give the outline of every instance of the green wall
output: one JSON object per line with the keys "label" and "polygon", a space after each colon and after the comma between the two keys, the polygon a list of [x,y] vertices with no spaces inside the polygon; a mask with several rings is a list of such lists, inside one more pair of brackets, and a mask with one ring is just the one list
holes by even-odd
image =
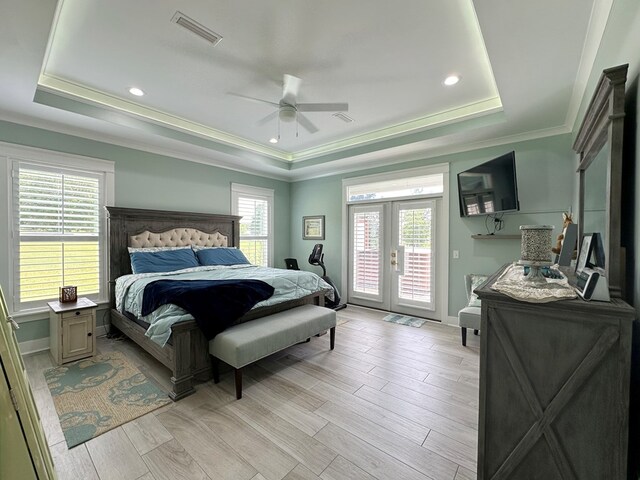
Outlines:
{"label": "green wall", "polygon": [[[576,161],[571,149],[572,140],[602,69],[623,63],[630,63],[628,84],[627,137],[625,189],[629,205],[623,212],[627,221],[622,235],[627,243],[629,299],[640,312],[640,229],[640,194],[636,192],[639,179],[637,139],[640,132],[637,121],[640,68],[640,4],[635,0],[615,0],[572,134],[488,148],[312,180],[288,183],[204,165],[44,130],[0,121],[0,141],[31,146],[116,161],[116,206],[228,213],[230,208],[229,183],[234,182],[274,189],[276,202],[276,246],[274,259],[277,266],[282,266],[284,257],[297,257],[302,268],[321,272],[305,262],[315,241],[302,241],[302,215],[326,215],[325,259],[330,277],[340,286],[341,265],[342,179],[444,162],[450,162],[449,260],[450,276],[448,314],[454,317],[465,302],[462,280],[464,273],[490,273],[504,263],[519,258],[518,240],[487,241],[471,240],[471,234],[484,231],[483,219],[461,219],[458,214],[456,173],[512,149],[516,150],[520,193],[521,213],[505,215],[506,225],[505,233],[516,233],[520,224],[551,224],[556,226],[555,236],[561,223],[561,212],[572,206],[576,188]],[[44,321],[25,323],[19,335],[20,340],[43,338],[48,330]],[[0,285],[7,290],[9,274],[6,255],[0,255]],[[0,167],[0,195],[5,205],[7,196],[6,168]],[[7,232],[3,228],[0,232],[0,252],[8,252]],[[7,208],[0,208],[0,225],[9,225]],[[460,250],[460,259],[451,259],[452,250]]]}
{"label": "green wall", "polygon": [[[229,214],[231,198],[230,189],[231,182],[273,189],[275,193],[275,214],[274,225],[275,239],[274,262],[276,266],[284,267],[283,259],[289,255],[290,227],[289,223],[290,183],[192,162],[184,161],[169,157],[21,125],[0,121],[0,141],[114,161],[115,165],[115,206],[126,207],[219,213]],[[40,320],[25,322],[17,334],[20,341],[31,340],[48,336],[48,313],[43,313]],[[0,197],[5,208],[0,208],[0,225],[9,225],[6,203],[9,194],[6,165],[2,159],[0,166]],[[10,274],[6,254],[0,255],[0,284],[7,293]],[[0,252],[9,252],[9,241],[7,229],[3,227],[0,231]]]}
{"label": "green wall", "polygon": [[[517,174],[519,185],[520,212],[504,216],[506,226],[502,233],[519,233],[519,226],[526,224],[549,224],[557,226],[554,235],[560,233],[562,221],[561,212],[571,208],[573,195],[573,179],[575,175],[576,160],[571,148],[570,134],[551,137],[405,163],[306,181],[295,182],[291,189],[292,256],[298,258],[301,268],[318,272],[306,260],[315,241],[302,241],[302,217],[308,215],[325,215],[326,227],[326,238],[323,242],[328,274],[345,295],[347,290],[341,286],[342,218],[342,179],[441,163],[450,163],[449,251],[449,297],[448,314],[453,317],[467,303],[463,280],[465,273],[492,273],[505,263],[517,260],[520,255],[520,245],[518,240],[472,240],[471,234],[485,233],[484,218],[460,218],[457,196],[457,173],[512,150],[516,151]],[[460,259],[452,259],[452,250],[460,250]]]}

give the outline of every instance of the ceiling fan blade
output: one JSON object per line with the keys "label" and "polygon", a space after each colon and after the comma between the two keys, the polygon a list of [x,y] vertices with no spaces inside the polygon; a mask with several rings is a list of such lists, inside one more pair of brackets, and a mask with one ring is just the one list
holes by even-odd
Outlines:
{"label": "ceiling fan blade", "polygon": [[276,118],[279,112],[278,109],[270,114],[263,118],[257,122],[256,121],[256,125],[261,126],[265,125],[266,124],[275,118]]}
{"label": "ceiling fan blade", "polygon": [[315,133],[319,130],[318,129],[308,118],[303,115],[299,113],[297,115],[297,119],[300,126],[301,126],[311,134]]}
{"label": "ceiling fan blade", "polygon": [[348,103],[302,103],[296,105],[297,110],[303,112],[347,112],[349,108]]}
{"label": "ceiling fan blade", "polygon": [[268,104],[279,108],[279,104],[274,102],[269,101],[257,98],[239,94],[232,92],[227,92],[228,95],[234,96],[242,99],[251,101],[259,103]]}
{"label": "ceiling fan blade", "polygon": [[302,80],[299,78],[288,74],[284,74],[283,79],[283,94],[281,102],[291,105],[296,105],[297,98]]}

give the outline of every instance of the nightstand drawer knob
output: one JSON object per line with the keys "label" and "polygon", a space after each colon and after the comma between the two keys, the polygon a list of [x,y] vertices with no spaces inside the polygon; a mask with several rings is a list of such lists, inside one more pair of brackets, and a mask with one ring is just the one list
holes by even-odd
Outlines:
{"label": "nightstand drawer knob", "polygon": [[88,337],[90,337],[92,336],[92,332],[88,332],[87,336],[88,334]]}
{"label": "nightstand drawer knob", "polygon": [[76,311],[75,314],[75,315],[79,315],[82,313],[80,311]]}

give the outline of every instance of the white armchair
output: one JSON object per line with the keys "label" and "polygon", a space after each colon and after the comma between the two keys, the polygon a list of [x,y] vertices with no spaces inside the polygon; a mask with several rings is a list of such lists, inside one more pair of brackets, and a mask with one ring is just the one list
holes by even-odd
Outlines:
{"label": "white armchair", "polygon": [[481,318],[481,302],[473,292],[473,290],[482,284],[489,277],[485,275],[473,274],[467,274],[465,277],[465,284],[468,302],[468,305],[458,312],[458,317],[459,325],[461,329],[461,337],[462,345],[466,347],[467,328],[473,329],[476,336],[480,330]]}

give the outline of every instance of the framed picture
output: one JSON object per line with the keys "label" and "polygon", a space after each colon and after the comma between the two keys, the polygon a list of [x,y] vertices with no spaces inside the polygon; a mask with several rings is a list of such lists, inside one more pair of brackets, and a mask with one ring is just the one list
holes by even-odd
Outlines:
{"label": "framed picture", "polygon": [[590,259],[592,252],[593,248],[593,244],[594,234],[584,234],[582,238],[581,246],[580,251],[576,265],[576,272],[579,272],[585,268],[590,266]]}
{"label": "framed picture", "polygon": [[324,228],[325,228],[325,215],[320,215],[318,216],[303,216],[303,239],[308,240],[324,240],[325,238]]}
{"label": "framed picture", "polygon": [[604,242],[601,233],[593,233],[592,245],[593,257],[593,266],[598,267],[604,269],[606,265],[606,262],[604,248]]}

